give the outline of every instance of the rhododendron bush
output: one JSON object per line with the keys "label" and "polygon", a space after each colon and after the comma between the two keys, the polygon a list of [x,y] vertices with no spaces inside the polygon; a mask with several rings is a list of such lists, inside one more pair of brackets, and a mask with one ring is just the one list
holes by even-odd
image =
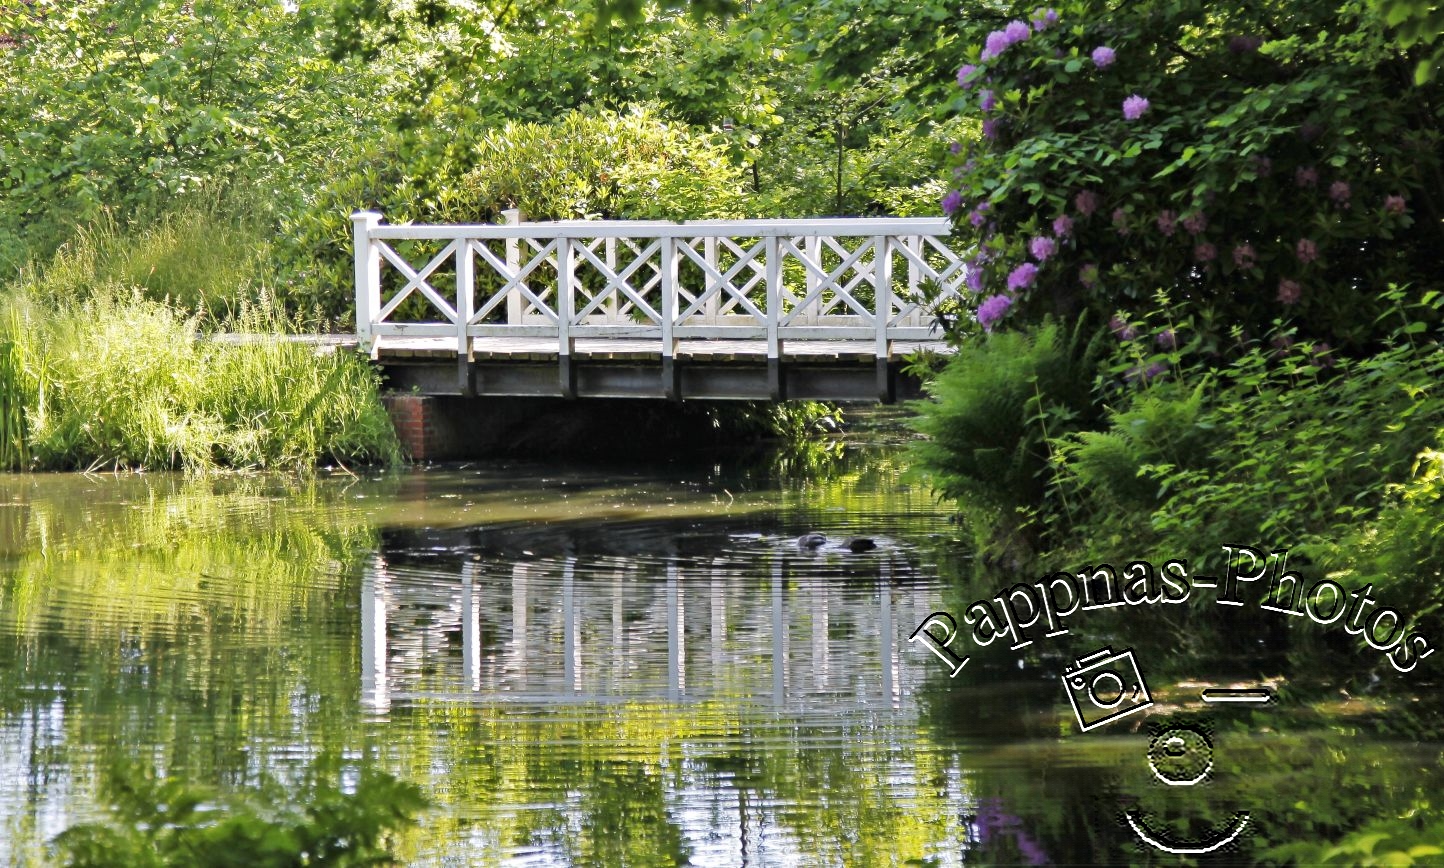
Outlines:
{"label": "rhododendron bush", "polygon": [[1376,323],[1385,306],[1379,295],[1389,284],[1406,285],[1416,298],[1444,283],[1444,192],[1439,133],[1444,97],[1439,84],[1414,85],[1415,58],[1367,4],[1331,2],[1208,3],[1203,0],[1138,0],[1125,4],[1086,1],[1018,8],[991,22],[968,21],[952,110],[981,122],[981,136],[954,148],[944,206],[973,255],[974,328],[993,329],[1091,310],[1097,322],[1133,322],[1164,293],[1189,321],[1184,340],[1205,353],[1266,332],[1276,319],[1294,326],[1301,338],[1356,350],[1374,344],[1393,324]]}

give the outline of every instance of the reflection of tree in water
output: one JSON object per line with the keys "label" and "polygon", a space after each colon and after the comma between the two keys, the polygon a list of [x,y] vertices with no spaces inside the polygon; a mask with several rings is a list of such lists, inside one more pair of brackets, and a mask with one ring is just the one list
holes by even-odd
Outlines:
{"label": "reflection of tree in water", "polygon": [[575,764],[568,770],[582,793],[580,820],[581,834],[574,845],[577,864],[620,866],[675,866],[688,864],[689,852],[681,831],[668,808],[668,792],[660,770],[653,763],[630,761],[588,759]]}

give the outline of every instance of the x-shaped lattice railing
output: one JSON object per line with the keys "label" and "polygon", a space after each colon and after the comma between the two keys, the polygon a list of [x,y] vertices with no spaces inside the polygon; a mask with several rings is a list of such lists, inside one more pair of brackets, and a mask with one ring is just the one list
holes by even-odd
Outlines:
{"label": "x-shaped lattice railing", "polygon": [[[873,218],[710,222],[577,221],[445,226],[384,226],[379,214],[354,214],[358,336],[373,351],[387,338],[443,338],[454,340],[458,354],[468,358],[478,341],[518,337],[555,339],[558,357],[570,357],[577,338],[653,338],[664,361],[675,355],[678,340],[736,338],[765,341],[768,359],[778,358],[783,342],[838,339],[871,341],[880,360],[889,357],[891,341],[935,338],[937,324],[924,308],[921,282],[935,283],[943,300],[961,296],[965,264],[944,242],[951,227],[942,219]],[[418,269],[397,248],[408,242],[423,247],[444,244]],[[383,299],[383,266],[389,266],[395,291]],[[447,278],[454,280],[454,300],[436,286]]]}

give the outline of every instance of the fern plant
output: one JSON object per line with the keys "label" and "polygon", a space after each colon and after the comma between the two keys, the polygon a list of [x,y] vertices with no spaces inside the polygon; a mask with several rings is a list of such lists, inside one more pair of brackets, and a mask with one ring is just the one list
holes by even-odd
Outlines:
{"label": "fern plant", "polygon": [[927,389],[932,400],[915,404],[914,428],[926,436],[913,447],[914,458],[940,496],[957,501],[960,514],[972,530],[981,554],[1026,558],[1038,541],[1039,526],[1031,514],[1056,488],[1051,484],[1054,462],[1049,440],[1092,426],[1098,414],[1091,399],[1091,387],[1101,354],[1102,340],[1080,320],[1070,330],[1051,320],[1033,331],[997,333],[966,342]]}

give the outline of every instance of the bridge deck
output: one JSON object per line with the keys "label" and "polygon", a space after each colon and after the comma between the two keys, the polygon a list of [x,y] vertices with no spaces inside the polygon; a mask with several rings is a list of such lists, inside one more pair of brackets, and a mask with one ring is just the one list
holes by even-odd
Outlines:
{"label": "bridge deck", "polygon": [[446,338],[383,338],[372,348],[391,388],[419,394],[497,396],[663,398],[669,399],[885,401],[919,396],[918,385],[900,371],[906,356],[921,349],[947,355],[953,350],[941,341],[895,341],[889,359],[876,358],[877,346],[869,341],[782,341],[778,358],[768,358],[766,341],[702,339],[679,341],[674,357],[664,359],[655,341],[608,338],[575,340],[572,355],[562,358],[554,341],[544,338],[474,338],[472,358],[458,357],[455,340]]}
{"label": "bridge deck", "polygon": [[[781,343],[781,357],[784,362],[812,363],[849,362],[870,365],[876,362],[876,345],[873,341],[810,340]],[[675,359],[713,362],[765,363],[768,357],[766,340],[684,339],[678,342]],[[472,358],[477,361],[558,361],[558,341],[548,338],[477,338],[472,341]],[[608,338],[574,340],[572,358],[578,361],[661,361],[661,349],[657,341]],[[378,341],[377,361],[408,359],[430,359],[456,361],[457,341],[451,338],[383,338]],[[945,354],[953,351],[944,341],[896,341],[892,343],[893,358],[899,359],[921,350]]]}

